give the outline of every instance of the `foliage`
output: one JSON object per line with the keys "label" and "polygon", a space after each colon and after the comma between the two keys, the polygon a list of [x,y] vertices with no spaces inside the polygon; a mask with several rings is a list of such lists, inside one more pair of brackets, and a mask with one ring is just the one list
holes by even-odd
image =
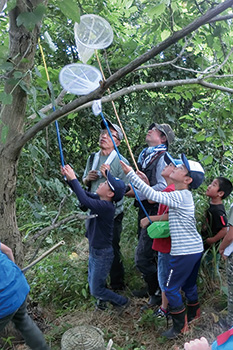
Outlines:
{"label": "foliage", "polygon": [[[81,261],[76,258],[72,259],[72,254],[65,252],[59,253],[46,258],[45,260],[34,267],[34,270],[28,278],[30,280],[31,292],[31,297],[42,305],[46,305],[50,304],[52,308],[56,309],[58,313],[77,308],[81,308],[88,304],[87,266],[87,261]],[[44,286],[42,290],[40,286]]]}
{"label": "foliage", "polygon": [[[198,77],[227,90],[226,91],[197,85],[170,87],[168,83],[163,87],[150,90],[146,89],[122,96],[116,100],[115,104],[136,159],[145,143],[145,132],[152,121],[170,123],[176,134],[176,140],[169,150],[176,158],[183,152],[191,158],[200,160],[206,171],[206,182],[194,194],[196,209],[197,227],[201,228],[204,211],[208,204],[205,192],[207,185],[214,177],[222,175],[232,179],[232,91],[232,28],[232,20],[207,23],[194,33],[186,37],[149,61],[150,66],[143,66],[124,77],[111,88],[112,93],[127,87],[155,82],[186,80]],[[17,23],[31,31],[43,17],[40,39],[44,52],[50,80],[49,84],[39,48],[36,53],[34,67],[26,72],[20,70],[14,62],[15,57],[9,57],[9,31],[8,14],[16,5],[16,1],[7,1],[7,7],[0,15],[0,68],[1,80],[0,91],[1,111],[13,104],[13,94],[18,86],[27,96],[26,114],[24,120],[20,123],[20,136],[45,118],[52,109],[40,110],[57,98],[61,91],[58,76],[62,67],[67,64],[80,61],[74,39],[73,26],[82,14],[93,13],[102,16],[108,20],[114,30],[114,41],[108,49],[97,52],[106,78],[107,77],[188,24],[221,1],[195,2],[191,0],[184,1],[152,0],[93,1],[54,0],[48,2],[47,9],[41,4],[34,11],[21,13],[17,19]],[[58,214],[58,218],[62,219],[77,208],[77,199],[71,196],[60,213],[58,208],[67,191],[60,174],[59,153],[55,128],[52,123],[49,127],[37,133],[36,137],[25,145],[19,159],[16,200],[17,218],[20,230],[25,243],[38,231],[50,225]],[[87,282],[87,260],[75,259],[76,241],[84,235],[83,223],[72,222],[63,225],[58,229],[52,230],[42,242],[42,249],[61,239],[65,239],[67,243],[63,250],[55,253],[26,273],[31,285],[31,297],[44,305],[50,305],[56,309],[58,314],[78,308],[93,307],[94,301],[89,297]],[[100,117],[94,117],[90,108],[74,111],[68,116],[58,120],[66,162],[74,166],[81,180],[88,154],[98,149],[98,133],[100,126]],[[127,199],[125,205],[125,213],[123,233],[121,242],[128,286],[130,290],[139,288],[142,282],[134,266],[134,249],[137,243],[136,211],[131,200]],[[199,282],[203,299],[216,289],[220,290],[216,296],[224,306],[225,298],[222,278],[223,270],[217,268],[217,252],[213,251],[213,267],[216,277],[214,282],[209,274],[209,265],[203,262]],[[14,131],[11,125],[7,125],[6,119],[0,121],[0,133],[1,147],[6,144],[8,136]],[[111,103],[102,105],[105,116],[116,122]],[[62,104],[72,102],[77,96],[67,93],[61,103],[54,107],[59,110]],[[141,319],[142,325],[149,327],[152,322],[150,312]],[[127,144],[123,141],[120,147],[121,153],[130,160]],[[98,68],[97,56],[93,56],[88,63]],[[143,346],[132,340],[131,348],[143,350]],[[224,203],[228,210],[232,200],[230,196]],[[11,89],[6,90],[4,84],[10,78]],[[19,113],[10,111],[9,120]],[[38,249],[38,241],[34,246],[30,247],[29,256],[32,249]],[[30,75],[31,84],[25,82]],[[22,58],[22,64],[26,63],[27,59]]]}

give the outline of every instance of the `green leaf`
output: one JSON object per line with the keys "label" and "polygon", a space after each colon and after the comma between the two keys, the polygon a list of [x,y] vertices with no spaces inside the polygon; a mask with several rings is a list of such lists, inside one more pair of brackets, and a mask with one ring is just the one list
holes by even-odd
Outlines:
{"label": "green leaf", "polygon": [[161,33],[161,37],[162,41],[163,41],[169,37],[170,35],[170,31],[169,30],[165,30]]}
{"label": "green leaf", "polygon": [[15,79],[19,79],[22,78],[23,74],[23,73],[19,71],[15,71],[14,74],[13,73]]}
{"label": "green leaf", "polygon": [[65,0],[67,1],[60,0],[56,0],[58,6],[64,15],[73,21],[79,23],[80,21],[80,10],[75,0]]}
{"label": "green leaf", "polygon": [[5,62],[1,64],[0,67],[1,70],[9,71],[13,69],[13,64],[9,62]]}
{"label": "green leaf", "polygon": [[211,155],[210,155],[206,157],[203,157],[202,162],[206,165],[212,164],[213,160],[213,156]]}
{"label": "green leaf", "polygon": [[203,107],[201,103],[194,102],[193,105],[194,108],[202,108]]}
{"label": "green leaf", "polygon": [[43,16],[46,11],[46,7],[41,4],[39,4],[35,10],[36,11],[30,12],[24,12],[19,15],[16,20],[18,26],[22,25],[27,29],[30,31],[33,30],[33,29],[37,23],[41,21]]}
{"label": "green leaf", "polygon": [[156,18],[160,16],[165,10],[166,8],[165,4],[161,3],[163,4],[161,4],[157,6],[148,6],[145,11],[150,18]]}
{"label": "green leaf", "polygon": [[10,105],[12,102],[12,95],[10,94],[4,93],[6,92],[1,92],[0,95],[0,102],[1,100],[3,104],[6,105]]}
{"label": "green leaf", "polygon": [[189,115],[185,115],[181,117],[180,116],[179,120],[185,119],[189,120],[193,120],[195,119],[191,116]]}
{"label": "green leaf", "polygon": [[8,136],[9,127],[5,125],[2,127],[1,134],[1,142],[4,143],[6,142],[7,134]]}
{"label": "green leaf", "polygon": [[196,135],[195,134],[195,139],[200,142],[200,141],[204,141],[205,139],[205,134],[201,133],[200,133]]}
{"label": "green leaf", "polygon": [[217,130],[220,138],[226,139],[226,136],[223,130],[219,127],[218,126]]}
{"label": "green leaf", "polygon": [[17,0],[8,0],[7,3],[7,10],[10,11],[16,7]]}

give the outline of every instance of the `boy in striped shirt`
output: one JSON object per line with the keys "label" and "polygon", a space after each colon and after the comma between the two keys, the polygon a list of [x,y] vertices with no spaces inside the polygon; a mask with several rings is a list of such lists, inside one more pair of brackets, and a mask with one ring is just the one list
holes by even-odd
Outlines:
{"label": "boy in striped shirt", "polygon": [[[165,293],[169,303],[169,308],[173,323],[173,327],[162,334],[169,339],[173,339],[187,330],[187,321],[189,322],[200,314],[196,281],[203,251],[203,244],[202,239],[196,228],[195,213],[195,209],[192,195],[190,190],[198,188],[202,183],[204,179],[204,170],[200,163],[188,159],[182,154],[182,164],[174,169],[170,176],[175,186],[175,191],[167,193],[154,190],[143,182],[128,165],[121,161],[122,167],[130,182],[144,194],[147,199],[161,203],[169,207],[169,226],[171,237],[171,258],[169,264],[169,270],[168,277],[165,289]],[[180,290],[184,291],[187,301],[187,316],[185,306],[183,302]]]}

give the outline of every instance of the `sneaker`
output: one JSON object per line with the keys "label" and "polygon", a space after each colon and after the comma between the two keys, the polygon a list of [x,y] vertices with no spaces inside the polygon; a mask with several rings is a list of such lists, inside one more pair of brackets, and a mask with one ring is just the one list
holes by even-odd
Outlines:
{"label": "sneaker", "polygon": [[153,313],[153,316],[159,319],[163,319],[168,317],[169,313],[168,310],[166,310],[161,307]]}
{"label": "sneaker", "polygon": [[100,299],[97,300],[95,306],[96,304],[96,310],[100,310],[103,311],[107,309],[108,308],[107,306],[107,302]]}

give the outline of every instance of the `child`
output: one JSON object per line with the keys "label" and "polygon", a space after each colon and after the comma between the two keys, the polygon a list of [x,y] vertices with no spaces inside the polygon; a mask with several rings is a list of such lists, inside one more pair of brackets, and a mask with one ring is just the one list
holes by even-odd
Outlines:
{"label": "child", "polygon": [[126,308],[129,304],[129,299],[114,292],[106,287],[106,280],[110,270],[114,256],[112,245],[113,233],[113,228],[115,209],[113,202],[117,202],[121,200],[125,193],[125,185],[123,181],[117,178],[114,178],[107,169],[106,172],[107,180],[99,185],[95,193],[84,191],[76,177],[74,171],[69,165],[65,165],[61,170],[62,174],[66,177],[71,187],[77,196],[81,204],[84,205],[91,210],[90,214],[97,214],[97,217],[87,220],[87,229],[86,236],[89,241],[89,254],[88,277],[88,281],[91,295],[97,298],[97,308],[104,310],[106,307],[106,302],[110,302],[112,305]]}
{"label": "child", "polygon": [[233,240],[233,206],[231,206],[229,216],[228,223],[229,221],[229,230],[221,243],[219,249],[219,253],[224,257],[222,258],[227,259],[227,273],[228,295],[228,314],[226,320],[222,321],[222,324],[223,328],[227,328],[228,329],[232,327],[233,327],[233,252],[232,248],[227,254],[227,249],[232,244]]}
{"label": "child", "polygon": [[0,319],[0,333],[11,320],[19,331],[20,331],[27,345],[34,350],[49,350],[42,333],[33,321],[29,316],[26,307],[26,299],[30,288],[22,272],[14,262],[14,258],[11,249],[2,243],[0,243]]}
{"label": "child", "polygon": [[232,184],[227,178],[221,177],[216,177],[212,182],[207,189],[206,194],[210,199],[210,205],[207,211],[206,216],[206,223],[203,228],[201,233],[204,241],[204,249],[206,250],[212,245],[217,242],[225,236],[227,232],[227,219],[225,209],[222,200],[228,197],[232,190]]}
{"label": "child", "polygon": [[[171,242],[171,237],[165,238],[156,238],[153,240],[152,249],[158,252],[158,280],[160,288],[162,292],[162,303],[160,307],[154,314],[155,317],[162,318],[168,316],[168,311],[167,309],[168,305],[168,301],[165,294],[165,286],[167,281],[168,271],[168,266],[170,258]],[[173,159],[168,152],[166,152],[164,158],[166,165],[161,174],[167,183],[167,187],[162,192],[170,192],[175,190],[175,187],[171,178],[169,177],[171,173],[177,165],[182,163],[181,160]],[[158,214],[154,216],[150,216],[151,222],[162,220],[168,220],[168,207],[160,203],[158,210]],[[146,228],[149,224],[149,219],[146,217],[141,220],[140,224],[142,228]]]}
{"label": "child", "polygon": [[[173,327],[162,334],[169,339],[173,339],[183,332],[187,330],[187,318],[189,322],[196,317],[198,317],[200,311],[199,307],[196,281],[203,250],[203,243],[200,234],[197,232],[194,211],[194,204],[191,192],[188,190],[198,188],[202,183],[204,179],[204,171],[200,163],[189,160],[182,154],[182,165],[175,167],[170,176],[175,186],[175,191],[167,193],[163,192],[155,191],[147,185],[136,175],[132,169],[121,161],[122,167],[130,181],[149,199],[163,204],[169,206],[169,226],[171,238],[171,258],[169,264],[169,272],[165,290],[166,297],[168,298],[170,312],[173,322]],[[184,291],[188,303],[187,317],[181,294],[180,289]]]}

